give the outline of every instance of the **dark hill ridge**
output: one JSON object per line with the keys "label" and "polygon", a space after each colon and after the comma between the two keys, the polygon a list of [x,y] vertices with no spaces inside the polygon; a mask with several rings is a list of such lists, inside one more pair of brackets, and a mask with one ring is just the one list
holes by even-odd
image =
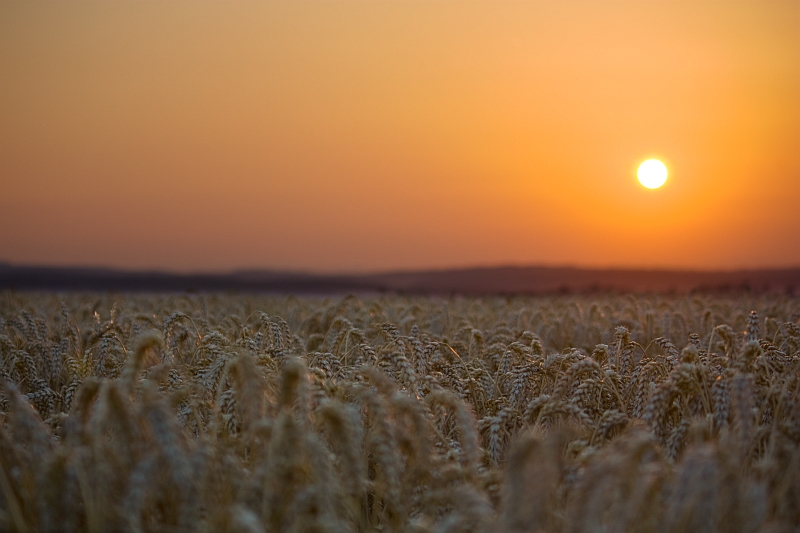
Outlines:
{"label": "dark hill ridge", "polygon": [[354,292],[398,292],[428,294],[541,294],[573,292],[612,291],[655,292],[728,291],[781,292],[800,294],[800,268],[723,271],[697,271],[577,268],[567,267],[497,267],[420,271],[390,272],[365,275],[323,275],[268,271],[247,271],[218,274],[179,274],[154,271],[130,271],[99,268],[71,268],[36,266],[18,266],[0,263],[0,289],[33,290],[204,291],[250,291],[276,293],[331,294]]}
{"label": "dark hill ridge", "polygon": [[331,293],[366,290],[370,288],[354,284],[351,276],[323,276],[286,272],[235,272],[219,274],[205,273],[180,274],[157,271],[133,271],[97,268],[29,266],[15,266],[0,263],[0,289],[37,290],[91,290],[152,291],[254,291],[270,292]]}
{"label": "dark hill ridge", "polygon": [[447,293],[451,292],[481,294],[494,293],[544,293],[609,291],[658,292],[725,291],[748,290],[760,292],[794,292],[800,288],[800,268],[704,272],[698,271],[617,269],[599,269],[560,267],[497,267],[439,271],[395,273],[371,276],[371,280],[379,280],[393,290]]}

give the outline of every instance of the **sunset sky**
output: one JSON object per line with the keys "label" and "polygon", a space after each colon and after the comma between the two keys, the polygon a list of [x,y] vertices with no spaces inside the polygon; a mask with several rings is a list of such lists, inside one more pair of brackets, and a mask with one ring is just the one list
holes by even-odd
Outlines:
{"label": "sunset sky", "polygon": [[[201,272],[257,268],[334,272],[527,264],[722,269],[800,265],[800,1],[566,1],[328,0],[280,2],[0,2],[0,260],[18,264],[85,265]],[[671,172],[664,188],[647,190],[636,179],[636,167],[647,158],[660,158]]]}

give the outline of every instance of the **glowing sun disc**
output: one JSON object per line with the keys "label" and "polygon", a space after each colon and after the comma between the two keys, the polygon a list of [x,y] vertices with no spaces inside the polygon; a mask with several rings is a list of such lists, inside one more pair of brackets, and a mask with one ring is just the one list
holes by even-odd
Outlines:
{"label": "glowing sun disc", "polygon": [[639,182],[645,187],[651,189],[655,189],[661,187],[666,182],[668,174],[666,166],[660,161],[656,159],[648,159],[639,166],[637,174]]}

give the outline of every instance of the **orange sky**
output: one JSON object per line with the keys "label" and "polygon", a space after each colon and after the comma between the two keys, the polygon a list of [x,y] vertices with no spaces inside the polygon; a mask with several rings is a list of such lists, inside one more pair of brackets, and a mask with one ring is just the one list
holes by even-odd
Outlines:
{"label": "orange sky", "polygon": [[[728,268],[800,265],[800,3],[764,1],[682,2],[343,0],[304,2],[191,2],[0,2],[0,260],[10,262],[197,270],[285,268],[325,272],[511,264],[705,268]],[[647,157],[661,157],[672,173],[664,189],[647,191],[635,179],[636,166]]]}

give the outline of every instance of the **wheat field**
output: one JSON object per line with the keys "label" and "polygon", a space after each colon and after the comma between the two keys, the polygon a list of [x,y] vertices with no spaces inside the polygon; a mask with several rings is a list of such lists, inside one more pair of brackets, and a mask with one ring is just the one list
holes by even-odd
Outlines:
{"label": "wheat field", "polygon": [[391,296],[323,298],[240,295],[2,293],[0,302],[0,531],[263,532],[786,532],[800,529],[800,299],[780,295],[686,296],[595,295],[546,297],[434,298]]}

